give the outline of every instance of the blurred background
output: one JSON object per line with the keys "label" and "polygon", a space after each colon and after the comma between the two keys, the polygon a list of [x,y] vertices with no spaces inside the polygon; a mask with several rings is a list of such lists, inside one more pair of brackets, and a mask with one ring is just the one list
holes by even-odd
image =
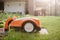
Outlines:
{"label": "blurred background", "polygon": [[28,15],[41,16],[60,16],[60,0],[0,0],[0,12],[9,13],[9,12],[12,13],[17,13],[15,12],[22,14],[23,15],[30,14]]}
{"label": "blurred background", "polygon": [[41,16],[60,16],[60,0],[0,0],[0,12],[7,13],[15,13],[19,14],[18,13],[23,15],[30,14],[28,15]]}
{"label": "blurred background", "polygon": [[38,11],[38,15],[40,12],[40,15],[44,15],[55,16],[59,16],[60,14],[60,1],[58,0],[35,0],[35,11]]}

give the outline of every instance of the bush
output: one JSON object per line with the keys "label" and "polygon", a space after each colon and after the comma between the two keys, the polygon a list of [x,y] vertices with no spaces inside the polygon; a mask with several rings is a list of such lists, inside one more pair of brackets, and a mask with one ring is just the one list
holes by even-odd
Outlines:
{"label": "bush", "polygon": [[4,25],[2,24],[0,24],[0,28],[4,27]]}
{"label": "bush", "polygon": [[0,21],[4,21],[5,20],[9,17],[17,16],[16,17],[18,18],[19,16],[19,18],[24,16],[22,15],[21,15],[18,13],[0,13]]}
{"label": "bush", "polygon": [[0,13],[0,21],[3,21],[8,18],[8,15],[4,13]]}
{"label": "bush", "polygon": [[1,22],[0,20],[0,24],[3,24],[2,20]]}

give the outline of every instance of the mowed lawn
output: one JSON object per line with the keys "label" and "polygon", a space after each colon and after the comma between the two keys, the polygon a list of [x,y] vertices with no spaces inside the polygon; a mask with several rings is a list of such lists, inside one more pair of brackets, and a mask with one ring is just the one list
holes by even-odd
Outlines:
{"label": "mowed lawn", "polygon": [[8,33],[8,36],[6,36],[5,35],[4,40],[60,40],[60,17],[58,16],[42,16],[44,17],[40,16],[35,16],[40,20],[41,26],[42,27],[43,27],[47,29],[49,33],[50,34],[45,35],[47,34],[34,33],[28,33],[20,32],[16,32],[13,30]]}

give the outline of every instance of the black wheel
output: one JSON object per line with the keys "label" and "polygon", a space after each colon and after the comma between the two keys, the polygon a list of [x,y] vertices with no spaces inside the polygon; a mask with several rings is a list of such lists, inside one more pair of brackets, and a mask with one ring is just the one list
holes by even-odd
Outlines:
{"label": "black wheel", "polygon": [[34,32],[35,28],[35,23],[31,21],[27,21],[25,22],[24,22],[22,26],[24,31],[29,33]]}
{"label": "black wheel", "polygon": [[8,29],[5,29],[5,32],[8,32]]}
{"label": "black wheel", "polygon": [[9,29],[10,26],[7,27],[9,28],[5,29],[5,32],[8,32],[10,28]]}

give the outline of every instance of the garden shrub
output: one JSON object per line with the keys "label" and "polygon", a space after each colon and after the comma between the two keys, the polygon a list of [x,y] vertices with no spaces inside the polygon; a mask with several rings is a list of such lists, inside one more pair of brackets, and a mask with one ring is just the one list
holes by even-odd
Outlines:
{"label": "garden shrub", "polygon": [[3,24],[3,21],[0,21],[0,24]]}
{"label": "garden shrub", "polygon": [[2,24],[0,24],[0,28],[4,27],[4,25]]}

